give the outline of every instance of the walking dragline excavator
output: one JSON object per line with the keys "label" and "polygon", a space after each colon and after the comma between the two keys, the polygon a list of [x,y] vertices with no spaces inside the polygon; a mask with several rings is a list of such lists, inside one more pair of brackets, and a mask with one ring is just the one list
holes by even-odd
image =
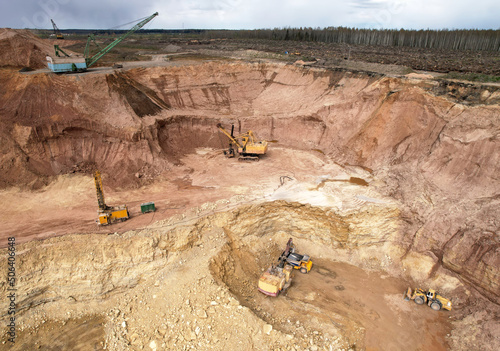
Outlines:
{"label": "walking dragline excavator", "polygon": [[48,66],[51,71],[56,73],[77,72],[85,71],[123,40],[134,32],[140,29],[158,15],[158,11],[152,15],[144,19],[138,23],[127,32],[118,38],[94,55],[90,56],[89,51],[90,53],[89,46],[92,39],[93,41],[93,36],[89,36],[87,42],[84,55],[77,57],[72,56],[63,51],[58,45],[54,45],[55,53],[55,57],[47,56]]}

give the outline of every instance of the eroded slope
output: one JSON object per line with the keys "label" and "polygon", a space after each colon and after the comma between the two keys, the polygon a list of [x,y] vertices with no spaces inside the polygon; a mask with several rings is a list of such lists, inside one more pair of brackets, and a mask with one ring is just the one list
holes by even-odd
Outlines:
{"label": "eroded slope", "polygon": [[[225,143],[214,126],[220,121],[226,124],[235,123],[237,131],[255,130],[261,138],[278,141],[281,147],[306,150],[317,149],[336,162],[367,167],[387,182],[386,193],[402,200],[408,221],[408,241],[414,251],[427,252],[437,265],[441,262],[480,286],[493,299],[498,299],[498,269],[496,208],[500,162],[498,149],[499,105],[464,106],[428,93],[434,83],[338,71],[310,70],[283,65],[210,63],[203,65],[138,69],[107,75],[22,75],[6,71],[2,73],[2,148],[2,185],[31,184],[35,186],[48,177],[63,173],[98,168],[111,175],[110,183],[122,186],[132,183],[142,182],[166,171],[182,157],[200,147],[224,148]],[[458,256],[450,251],[454,246],[468,249]]]}
{"label": "eroded slope", "polygon": [[[462,318],[469,307],[474,314],[486,305],[472,292],[476,289],[496,307],[500,300],[499,229],[499,154],[500,108],[496,102],[498,92],[484,88],[480,98],[470,105],[457,103],[457,96],[451,98],[434,81],[388,77],[362,73],[308,69],[283,65],[238,63],[211,63],[202,65],[136,69],[111,74],[51,75],[23,75],[7,70],[0,71],[0,106],[2,152],[0,180],[2,187],[17,186],[40,189],[58,175],[76,172],[88,173],[97,167],[107,175],[107,186],[128,188],[166,180],[206,189],[234,189],[241,194],[241,203],[252,193],[265,193],[264,199],[287,201],[277,212],[265,206],[235,212],[237,220],[223,231],[233,245],[244,245],[245,241],[230,235],[266,235],[280,230],[302,240],[301,245],[317,258],[335,250],[335,257],[369,269],[386,270],[420,284],[434,284],[451,293]],[[86,271],[76,263],[68,263],[64,276],[72,276],[72,268],[99,279],[98,283],[76,274],[74,280],[57,276],[64,284],[51,289],[53,281],[37,284],[33,279],[39,271],[47,268],[40,251],[32,250],[26,258],[36,269],[26,275],[25,288],[32,287],[20,308],[24,311],[39,304],[64,302],[73,286],[96,283],[99,292],[77,289],[90,298],[106,299],[130,289],[142,289],[141,279],[153,279],[130,267],[135,263],[146,271],[158,272],[160,260],[167,256],[159,246],[162,239],[158,236],[152,239],[131,239],[130,246],[120,253],[105,245],[93,261],[95,271]],[[225,163],[210,154],[203,158],[193,156],[203,147],[215,151],[228,145],[214,126],[219,122],[235,125],[237,131],[255,130],[260,138],[276,141],[276,170],[272,171],[273,153],[269,153],[258,170],[295,178],[293,170],[315,167],[326,173],[313,181],[303,177],[268,194],[270,184],[254,182],[248,165]],[[238,256],[228,250],[222,260],[211,266],[215,276],[235,294],[244,295],[228,277],[225,264]],[[369,191],[349,196],[334,182],[361,175]],[[167,179],[172,171],[187,164],[191,167],[183,179]],[[297,157],[298,151],[319,154],[325,164]],[[196,340],[196,327],[189,328],[179,342]],[[122,332],[117,338],[126,345],[137,332]],[[166,234],[173,246],[189,237]],[[264,338],[255,345],[249,336],[245,344],[258,349],[267,343]],[[341,178],[337,172],[323,164],[334,165],[346,171]],[[192,309],[178,304],[172,316]],[[353,334],[341,343],[366,340]],[[84,265],[90,252],[83,251],[77,257]],[[487,324],[497,316],[493,309],[483,320]],[[311,208],[290,204],[304,201],[313,204]],[[145,255],[131,256],[141,244]],[[41,226],[47,233],[53,224],[48,221]],[[64,241],[57,257],[64,261]],[[223,200],[228,193],[222,192],[212,200]],[[167,343],[178,341],[166,331]],[[248,250],[246,256],[259,253],[256,247]],[[180,321],[173,316],[169,325],[175,326]],[[179,287],[177,302],[182,303],[182,291]],[[251,273],[254,279],[259,273],[255,268]]]}

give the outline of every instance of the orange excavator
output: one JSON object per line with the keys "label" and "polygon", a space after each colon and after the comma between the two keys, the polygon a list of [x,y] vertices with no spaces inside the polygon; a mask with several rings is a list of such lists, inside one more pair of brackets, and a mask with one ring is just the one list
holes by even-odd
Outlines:
{"label": "orange excavator", "polygon": [[278,259],[277,265],[271,265],[261,276],[258,283],[258,290],[264,294],[275,297],[279,295],[281,291],[286,291],[291,284],[292,280],[292,272],[294,268],[299,269],[301,273],[308,273],[312,267],[312,262],[308,256],[295,253],[295,249],[292,238],[290,238],[287,243],[286,247]]}
{"label": "orange excavator", "polygon": [[232,145],[236,146],[238,154],[240,155],[238,159],[240,161],[258,161],[260,156],[265,155],[267,151],[268,147],[268,141],[258,141],[255,135],[251,130],[245,133],[235,137],[234,134],[234,124],[232,127],[231,133],[227,132],[220,123],[217,125],[218,129],[224,133],[228,137],[230,141],[228,150],[224,151],[224,154],[229,158],[235,157],[235,150]]}

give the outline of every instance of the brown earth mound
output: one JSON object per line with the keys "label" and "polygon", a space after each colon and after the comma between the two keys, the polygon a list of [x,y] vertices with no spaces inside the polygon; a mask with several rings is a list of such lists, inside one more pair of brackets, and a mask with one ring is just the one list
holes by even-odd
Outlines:
{"label": "brown earth mound", "polygon": [[6,28],[0,28],[0,67],[4,66],[21,67],[28,67],[34,69],[42,68],[46,67],[46,56],[53,53],[54,50],[52,45],[47,41],[38,38],[30,30],[17,30]]}

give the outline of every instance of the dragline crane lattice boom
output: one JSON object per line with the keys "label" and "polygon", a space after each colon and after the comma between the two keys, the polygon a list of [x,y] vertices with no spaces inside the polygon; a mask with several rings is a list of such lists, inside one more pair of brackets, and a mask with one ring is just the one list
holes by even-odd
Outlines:
{"label": "dragline crane lattice boom", "polygon": [[[131,28],[131,29],[108,45],[93,56],[89,57],[88,45],[90,40],[87,43],[84,56],[70,57],[47,57],[49,70],[57,73],[72,72],[79,72],[84,71],[93,65],[106,54],[122,41],[130,35],[143,27],[154,18],[159,15],[157,11],[154,14],[144,19]],[[57,52],[62,51],[56,44],[55,46],[56,56],[59,56]]]}
{"label": "dragline crane lattice boom", "polygon": [[54,35],[55,35],[57,39],[64,39],[63,35],[62,34],[57,26],[53,20],[51,18],[52,27],[53,25]]}

